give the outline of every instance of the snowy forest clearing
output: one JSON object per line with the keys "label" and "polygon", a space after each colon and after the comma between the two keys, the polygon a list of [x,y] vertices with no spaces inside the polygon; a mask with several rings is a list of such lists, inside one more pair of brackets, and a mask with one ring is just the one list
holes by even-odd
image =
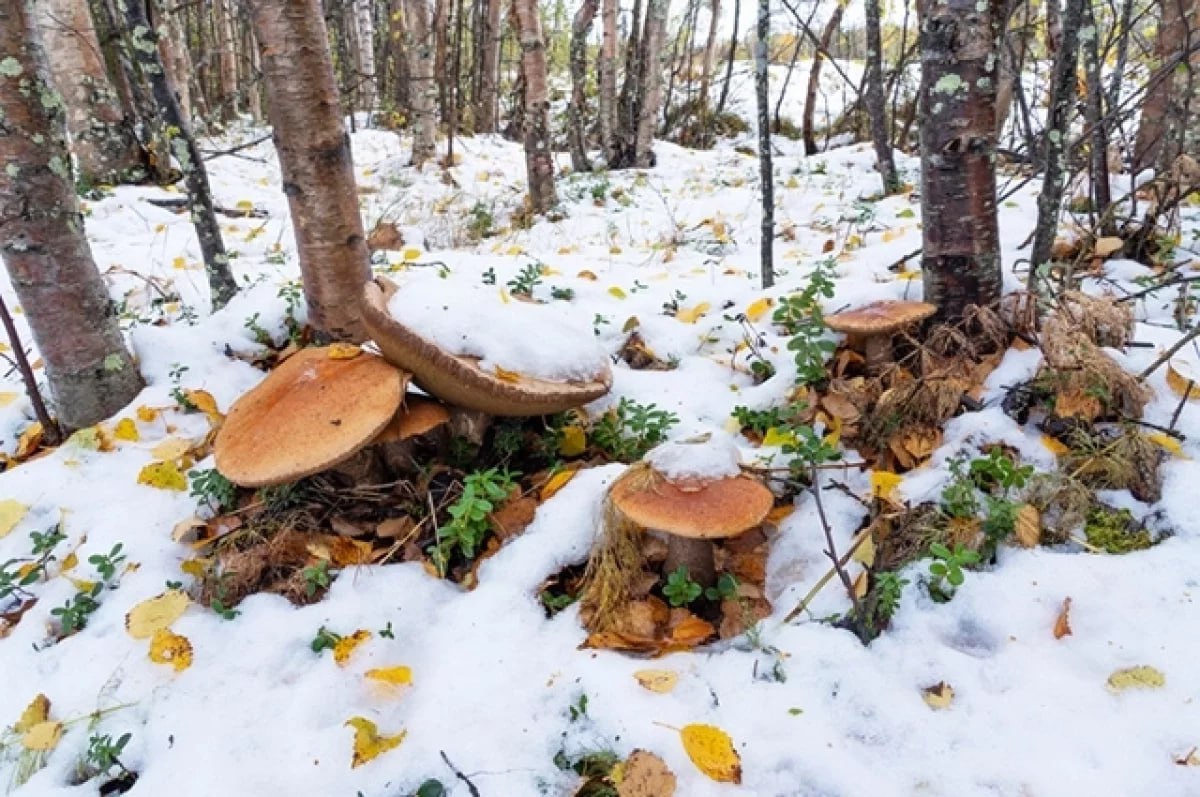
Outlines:
{"label": "snowy forest clearing", "polygon": [[[684,795],[945,795],[1192,794],[1200,790],[1196,625],[1200,535],[1188,495],[1196,481],[1200,415],[1167,387],[1162,368],[1150,377],[1145,423],[1177,429],[1185,439],[1162,465],[1162,500],[1146,504],[1119,490],[1101,496],[1166,538],[1147,549],[1111,557],[1073,541],[1049,547],[1000,546],[995,564],[969,571],[949,602],[931,599],[929,558],[905,566],[903,595],[887,630],[869,645],[821,619],[850,610],[836,582],[818,594],[796,623],[782,621],[829,569],[818,506],[807,491],[773,521],[764,576],[771,614],[746,635],[648,661],[610,650],[579,649],[587,637],[576,603],[549,617],[539,597],[548,578],[585,561],[600,528],[604,491],[624,470],[616,463],[583,470],[539,505],[530,525],[480,564],[473,590],[440,578],[419,562],[341,567],[321,600],[299,608],[280,595],[252,594],[230,611],[192,604],[169,627],[190,642],[191,664],[179,670],[147,658],[148,642],[126,632],[126,613],[172,586],[195,593],[195,564],[212,550],[172,539],[179,523],[211,514],[189,490],[138,482],[152,461],[176,462],[208,434],[210,418],[181,410],[177,391],[207,391],[221,412],[263,377],[248,361],[302,320],[290,223],[272,150],[264,144],[209,164],[217,205],[267,215],[221,221],[241,293],[219,313],[207,315],[204,273],[188,219],[142,201],[170,193],[126,186],[88,205],[87,231],[100,269],[108,272],[148,386],[126,412],[94,431],[0,475],[0,562],[32,557],[31,532],[61,529],[45,579],[27,589],[37,600],[0,638],[0,727],[14,723],[39,693],[64,734],[50,753],[32,753],[7,736],[0,778],[13,782],[35,756],[43,765],[17,795],[91,794],[96,782],[72,786],[93,734],[132,735],[119,760],[139,776],[130,794],[408,795],[435,778],[453,795],[571,795],[581,779],[560,764],[610,750],[620,759],[641,748],[664,759]],[[785,336],[759,302],[795,294],[825,260],[835,283],[824,312],[919,294],[919,271],[890,268],[920,244],[919,205],[904,194],[880,200],[870,147],[850,147],[807,158],[787,151],[775,159],[778,284],[766,292],[757,288],[757,161],[725,145],[704,153],[659,143],[654,170],[571,175],[559,181],[562,214],[514,230],[523,192],[520,147],[484,137],[461,142],[462,162],[446,172],[404,166],[407,141],[369,130],[354,136],[355,167],[368,228],[380,218],[398,222],[405,241],[376,256],[375,270],[413,291],[434,280],[470,295],[486,285],[503,305],[522,292],[616,357],[634,330],[667,370],[635,369],[616,361],[611,394],[585,408],[594,420],[625,399],[677,415],[668,437],[736,440],[745,466],[786,466],[780,446],[757,444],[730,420],[736,406],[762,411],[788,402],[797,370]],[[1056,468],[1041,431],[1011,419],[999,405],[1013,386],[1035,375],[1042,353],[1013,347],[985,380],[976,410],[949,420],[928,462],[903,475],[894,498],[915,505],[943,497],[953,457],[1001,444],[1039,472]],[[841,552],[862,527],[875,483],[852,449],[821,472],[823,510]],[[1177,339],[1169,291],[1138,301],[1134,339],[1151,345],[1114,354],[1124,370],[1137,374]],[[732,739],[741,763],[741,786],[715,782],[690,762],[678,729],[697,723],[718,726]],[[1022,188],[999,212],[1006,291],[1020,289],[1024,275],[1012,273],[1037,214],[1034,191]],[[32,413],[14,373],[5,379],[0,427],[5,453],[15,455]],[[1151,271],[1133,262],[1109,260],[1085,283],[1090,290],[1138,291]],[[105,584],[82,630],[55,641],[61,608],[97,579]],[[352,770],[356,717],[403,741]],[[370,632],[342,663],[312,645],[323,629],[343,637]],[[648,669],[671,671],[678,681],[663,692],[642,687],[636,675]],[[367,671],[411,667],[411,685],[378,684]],[[751,352],[772,366],[775,375],[756,385]],[[900,172],[915,184],[918,163],[897,155]],[[1199,228],[1193,207],[1185,212],[1184,241]],[[1130,689],[1117,672],[1136,667],[1143,678]],[[452,310],[473,333],[471,306]]]}

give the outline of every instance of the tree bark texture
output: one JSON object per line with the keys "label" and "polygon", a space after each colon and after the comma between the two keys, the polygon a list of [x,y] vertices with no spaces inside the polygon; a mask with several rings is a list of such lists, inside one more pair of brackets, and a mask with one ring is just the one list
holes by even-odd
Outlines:
{"label": "tree bark texture", "polygon": [[435,156],[437,123],[436,108],[438,89],[435,79],[435,59],[434,44],[430,28],[427,0],[405,0],[407,12],[406,49],[410,79],[409,102],[413,140],[412,164],[418,167]]}
{"label": "tree bark texture", "polygon": [[359,208],[349,139],[344,124],[319,0],[249,0],[253,27],[259,44],[274,140],[280,162],[284,192],[288,199],[296,240],[310,324],[326,338],[360,341],[366,337],[360,314],[360,298],[364,284],[370,277],[369,258]]}
{"label": "tree bark texture", "polygon": [[890,139],[882,65],[882,41],[880,23],[880,0],[865,0],[865,17],[867,46],[866,71],[866,106],[876,158],[876,164],[881,176],[883,194],[890,195],[899,191],[900,182],[895,163]]}
{"label": "tree bark texture", "polygon": [[755,75],[761,193],[761,221],[760,268],[762,288],[771,288],[774,283],[773,254],[774,228],[774,187],[771,136],[769,90],[769,62],[768,47],[770,35],[770,0],[758,0],[757,28],[754,49]]}
{"label": "tree bark texture", "polygon": [[634,165],[645,168],[653,165],[652,144],[663,96],[664,49],[668,0],[648,0],[645,26],[643,32],[644,52],[641,58],[643,73],[641,84],[642,95],[638,107],[636,135],[634,141]]}
{"label": "tree bark texture", "polygon": [[701,134],[698,144],[705,147],[710,146],[713,139],[711,119],[711,110],[713,106],[710,97],[713,73],[715,66],[715,55],[719,17],[721,6],[721,0],[710,0],[710,20],[701,65],[699,96],[699,106]]}
{"label": "tree bark texture", "polygon": [[[1030,5],[1028,0],[1019,0],[1009,16],[1003,22],[1005,34],[1000,45],[1000,64],[996,103],[997,137],[1002,136],[1010,113],[1017,87],[1016,84],[1025,63],[1025,55],[1030,35]],[[1048,6],[1057,4],[1060,0],[1045,0]],[[1062,34],[1060,30],[1057,37],[1061,41]]]}
{"label": "tree bark texture", "polygon": [[1043,152],[1044,172],[1042,189],[1038,199],[1038,217],[1031,257],[1035,269],[1050,260],[1051,251],[1057,232],[1067,168],[1067,150],[1071,121],[1074,115],[1078,81],[1077,76],[1079,36],[1085,0],[1067,0],[1063,20],[1062,35],[1056,57],[1051,83],[1050,109],[1044,134]]}
{"label": "tree bark texture", "polygon": [[229,0],[212,0],[212,19],[215,30],[215,37],[218,85],[218,106],[223,120],[229,121],[235,118],[239,108],[239,91],[237,73],[237,62],[232,12]]}
{"label": "tree bark texture", "polygon": [[599,5],[599,0],[584,0],[573,19],[569,58],[572,87],[571,101],[568,107],[569,130],[568,137],[573,170],[577,172],[591,171],[591,164],[588,156],[587,115],[587,42]]}
{"label": "tree bark texture", "polygon": [[1101,230],[1104,235],[1115,234],[1115,226],[1108,210],[1112,203],[1108,157],[1109,125],[1105,118],[1104,99],[1102,89],[1102,59],[1100,51],[1098,29],[1091,4],[1086,2],[1081,11],[1081,29],[1078,35],[1085,68],[1085,75],[1088,87],[1085,118],[1090,129],[1090,159],[1089,170],[1093,210],[1101,219]]}
{"label": "tree bark texture", "polygon": [[1200,0],[1159,0],[1161,9],[1155,48],[1158,65],[1150,80],[1150,86],[1143,102],[1133,156],[1133,174],[1146,169],[1168,167],[1180,150],[1173,140],[1182,122],[1179,118],[1181,106],[1187,108],[1189,97],[1179,96],[1181,85],[1186,83],[1188,67],[1200,64],[1200,52],[1192,52],[1192,63],[1184,63],[1190,46],[1200,51]]}
{"label": "tree bark texture", "polygon": [[1003,0],[950,0],[926,4],[921,10],[922,83],[919,96],[922,167],[923,276],[925,300],[938,305],[940,319],[957,320],[970,305],[988,306],[999,299],[1002,285],[995,189],[995,111],[998,51]]}
{"label": "tree bark texture", "polygon": [[49,72],[33,15],[32,0],[0,0],[0,147],[0,251],[38,347],[61,425],[68,431],[93,424],[112,415],[135,398],[144,384],[120,333],[115,309],[93,260],[71,178],[65,135],[63,102],[51,86]]}
{"label": "tree bark texture", "polygon": [[119,97],[107,76],[104,60],[88,5],[77,0],[39,0],[37,21],[49,60],[54,83],[66,104],[66,121],[80,177],[84,183],[115,183],[140,181],[147,176],[144,154],[122,109]]}
{"label": "tree bark texture", "polygon": [[845,7],[845,0],[839,0],[822,33],[818,46],[814,52],[806,94],[802,126],[802,135],[806,155],[815,155],[818,151],[815,139],[814,120],[816,101],[819,85],[821,66],[823,60],[822,53],[827,52],[840,23]]}
{"label": "tree bark texture", "polygon": [[363,109],[369,114],[374,110],[376,99],[376,70],[374,42],[375,38],[375,29],[373,15],[373,0],[354,0],[356,52],[357,71],[356,84],[359,88],[360,102]]}
{"label": "tree bark texture", "polygon": [[615,135],[617,108],[617,78],[618,33],[617,28],[619,5],[619,0],[602,0],[602,9],[601,13],[602,27],[601,47],[598,62],[598,124],[601,142],[606,149],[610,147]]}
{"label": "tree bark texture", "polygon": [[532,209],[537,213],[545,213],[558,203],[554,181],[554,165],[550,144],[549,105],[546,54],[536,0],[513,0],[513,15],[521,50],[521,70],[524,77],[524,117],[522,129],[529,195]]}
{"label": "tree bark texture", "polygon": [[733,23],[725,72],[721,91],[716,108],[715,115],[719,117],[724,112],[730,88],[738,41],[738,24],[740,17],[741,0],[734,0]]}
{"label": "tree bark texture", "polygon": [[123,0],[127,25],[128,46],[150,86],[156,105],[155,122],[170,143],[171,151],[183,172],[188,200],[188,208],[201,250],[210,289],[210,296],[213,309],[221,309],[237,292],[237,285],[232,275],[217,220],[206,169],[188,122],[184,117],[174,87],[170,82],[159,54],[157,33],[150,26],[140,0]]}
{"label": "tree bark texture", "polygon": [[501,19],[503,7],[503,0],[483,0],[486,4],[485,25],[478,45],[481,50],[481,70],[479,84],[480,88],[477,103],[477,131],[481,133],[496,133],[498,128],[498,111],[500,48],[502,35]]}

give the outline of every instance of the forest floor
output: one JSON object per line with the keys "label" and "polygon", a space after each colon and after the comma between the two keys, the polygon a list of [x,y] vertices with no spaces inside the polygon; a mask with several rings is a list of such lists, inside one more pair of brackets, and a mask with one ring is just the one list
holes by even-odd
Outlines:
{"label": "forest floor", "polygon": [[[576,604],[549,615],[539,596],[549,578],[584,562],[598,532],[604,491],[624,469],[618,462],[583,469],[538,507],[532,522],[479,565],[473,590],[439,577],[420,561],[344,567],[318,601],[299,607],[277,594],[250,594],[233,609],[193,602],[170,628],[190,642],[191,666],[176,668],[149,660],[148,641],[127,631],[127,612],[172,587],[196,594],[197,566],[212,550],[181,540],[180,524],[213,513],[176,479],[210,430],[209,416],[184,410],[177,397],[210,395],[221,412],[264,376],[250,362],[303,318],[291,227],[272,148],[265,143],[209,163],[218,204],[267,214],[221,220],[242,292],[223,311],[209,315],[199,250],[187,219],[144,200],[179,196],[160,189],[123,187],[87,204],[87,236],[119,302],[148,388],[119,418],[36,458],[17,450],[33,412],[13,371],[0,383],[0,441],[6,454],[26,459],[0,476],[0,562],[44,563],[35,582],[8,594],[0,639],[0,782],[21,795],[89,795],[121,772],[95,744],[131,736],[115,758],[138,776],[132,796],[288,795],[393,797],[439,780],[449,795],[574,795],[582,778],[569,766],[598,753],[653,752],[676,774],[679,795],[1002,795],[1016,797],[1200,793],[1200,540],[1192,492],[1200,476],[1200,409],[1180,402],[1157,370],[1143,420],[1182,433],[1166,442],[1160,501],[1140,502],[1123,489],[1098,496],[1146,526],[1157,545],[1118,556],[1079,541],[1025,548],[1005,543],[945,601],[931,597],[929,558],[903,565],[905,585],[890,626],[868,645],[825,619],[849,611],[848,594],[834,579],[793,623],[782,620],[829,569],[823,521],[842,552],[886,496],[894,507],[944,501],[955,457],[980,458],[995,445],[1041,474],[1058,468],[1042,432],[1005,414],[1001,400],[1038,370],[1043,354],[1027,346],[1007,349],[975,393],[982,408],[952,417],[917,465],[883,488],[852,447],[842,453],[848,464],[821,471],[822,516],[809,491],[774,516],[761,591],[772,611],[748,634],[653,659],[580,646],[588,637]],[[612,394],[585,409],[595,419],[624,399],[674,414],[673,440],[706,434],[738,444],[744,464],[784,466],[788,457],[730,420],[735,407],[764,411],[790,400],[796,371],[787,337],[764,307],[803,288],[820,262],[834,277],[826,313],[880,299],[920,298],[919,262],[894,265],[921,244],[920,204],[912,193],[880,200],[870,149],[859,145],[805,158],[791,141],[777,158],[777,286],[759,288],[758,161],[727,144],[706,153],[659,143],[655,169],[560,178],[563,216],[517,229],[525,169],[519,146],[486,137],[455,142],[462,161],[447,171],[406,167],[407,142],[391,133],[366,130],[352,138],[366,221],[393,220],[406,240],[376,257],[376,269],[415,291],[429,280],[529,294],[616,356],[634,329],[665,370],[614,365]],[[1135,348],[1108,352],[1127,372],[1138,373],[1181,335],[1172,318],[1176,292],[1167,289],[1136,302]],[[1036,185],[1018,189],[1000,205],[1006,292],[1024,287],[1019,262],[1036,217]],[[697,723],[720,728],[740,755],[741,785],[716,782],[690,761],[679,730]],[[1136,262],[1108,259],[1083,282],[1090,293],[1138,291],[1154,273]],[[14,727],[38,694],[48,697],[54,742],[29,751]],[[353,720],[378,732],[375,758],[353,768]],[[366,640],[336,657],[312,644],[322,632]],[[406,686],[380,684],[366,672],[390,669]],[[918,162],[898,157],[905,181],[918,184]],[[1200,230],[1195,207],[1184,220],[1185,244]],[[769,363],[775,375],[756,385],[753,360]],[[65,634],[62,607],[87,625]],[[457,308],[465,330],[476,323],[470,307]],[[30,536],[58,527],[64,539]]]}

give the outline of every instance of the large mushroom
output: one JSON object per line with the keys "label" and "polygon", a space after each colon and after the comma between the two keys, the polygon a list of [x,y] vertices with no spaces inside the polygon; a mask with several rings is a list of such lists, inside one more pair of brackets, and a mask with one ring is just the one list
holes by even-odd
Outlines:
{"label": "large mushroom", "polygon": [[348,358],[335,348],[303,349],[286,360],[232,406],[213,444],[217,470],[232,482],[249,488],[284,484],[322,471],[342,462],[370,444],[397,414],[409,376],[380,357],[363,352]]}
{"label": "large mushroom", "polygon": [[868,375],[877,376],[885,372],[893,360],[893,338],[894,334],[933,315],[937,309],[935,305],[915,301],[881,300],[859,308],[827,316],[824,321],[831,330],[847,334],[851,347],[863,347]]}
{"label": "large mushroom", "polygon": [[586,380],[554,381],[518,374],[490,372],[480,367],[478,358],[448,352],[395,319],[388,311],[388,302],[398,289],[396,284],[380,276],[365,285],[363,299],[363,318],[365,326],[387,360],[412,374],[414,382],[430,394],[454,405],[498,416],[532,416],[556,413],[587,403],[606,394],[611,386],[611,373],[606,366]]}
{"label": "large mushroom", "polygon": [[610,498],[614,508],[632,523],[644,529],[667,534],[667,555],[663,568],[665,574],[685,566],[690,578],[702,586],[712,586],[716,580],[713,540],[738,536],[762,524],[774,505],[774,496],[770,490],[757,480],[742,475],[734,468],[732,472],[715,470],[707,474],[672,473],[665,458],[659,458],[659,464],[666,467],[667,473],[655,466],[653,451],[650,460],[633,466],[614,483],[610,490]]}

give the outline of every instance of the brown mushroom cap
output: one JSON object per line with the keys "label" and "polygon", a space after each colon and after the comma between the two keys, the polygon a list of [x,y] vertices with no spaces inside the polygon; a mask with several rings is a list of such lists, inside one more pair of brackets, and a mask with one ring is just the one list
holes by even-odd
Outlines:
{"label": "brown mushroom cap", "polygon": [[331,359],[329,348],[302,349],[281,364],[258,385],[238,399],[231,408],[213,444],[218,472],[241,486],[257,487],[281,484],[320,472],[351,456],[366,445],[392,420],[401,402],[409,376],[374,354],[362,353],[350,359]]}
{"label": "brown mushroom cap", "polygon": [[909,325],[923,320],[934,314],[937,309],[935,305],[923,302],[891,300],[880,300],[854,310],[845,311],[825,317],[826,324],[831,330],[858,336],[870,336],[894,332]]}
{"label": "brown mushroom cap", "polygon": [[362,306],[364,324],[386,359],[400,368],[412,372],[414,382],[427,392],[451,404],[499,416],[532,416],[556,413],[585,404],[606,394],[611,386],[611,373],[607,367],[588,381],[553,381],[517,375],[509,381],[480,368],[478,358],[452,355],[399,322],[388,313],[387,302],[399,287],[385,278],[380,277],[365,284]]}
{"label": "brown mushroom cap", "polygon": [[450,417],[450,410],[439,402],[418,396],[406,395],[401,408],[372,442],[377,443],[385,443],[398,442],[424,434],[448,422]]}
{"label": "brown mushroom cap", "polygon": [[774,505],[774,494],[757,480],[744,476],[736,476],[705,482],[671,482],[650,468],[633,468],[612,485],[610,495],[615,507],[631,521],[641,527],[693,539],[713,539],[737,536],[761,524]]}

